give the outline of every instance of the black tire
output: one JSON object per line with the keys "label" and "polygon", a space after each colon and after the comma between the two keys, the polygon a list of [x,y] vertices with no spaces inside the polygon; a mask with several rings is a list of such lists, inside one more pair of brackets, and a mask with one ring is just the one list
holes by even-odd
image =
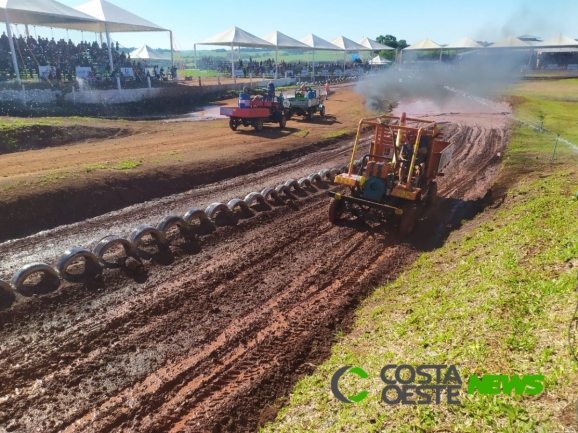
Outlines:
{"label": "black tire", "polygon": [[311,107],[308,111],[307,116],[308,120],[313,120],[314,118],[314,109],[312,108]]}
{"label": "black tire", "polygon": [[292,114],[291,110],[287,110],[285,114],[286,121],[291,120],[292,116]]}
{"label": "black tire", "polygon": [[236,131],[238,126],[238,125],[235,119],[234,118],[230,118],[229,123],[229,127],[230,125],[231,130]]}
{"label": "black tire", "polygon": [[426,202],[427,206],[434,206],[436,202],[437,198],[437,192],[438,188],[437,186],[437,182],[433,181],[431,181],[429,186],[426,197]]}
{"label": "black tire", "polygon": [[328,218],[331,223],[334,224],[340,219],[343,209],[343,203],[341,200],[337,200],[333,197],[330,202],[328,213]]}
{"label": "black tire", "polygon": [[280,118],[279,125],[280,129],[284,129],[286,126],[286,120],[285,116],[281,115],[281,120]]}
{"label": "black tire", "polygon": [[325,116],[325,107],[323,106],[320,111],[320,116],[323,117]]}
{"label": "black tire", "polygon": [[413,206],[410,206],[406,208],[405,207],[399,227],[399,235],[404,236],[411,234],[415,227],[417,220],[417,207]]}
{"label": "black tire", "polygon": [[254,127],[257,132],[261,132],[263,129],[263,125],[264,123],[262,119],[257,119],[256,121],[255,119]]}

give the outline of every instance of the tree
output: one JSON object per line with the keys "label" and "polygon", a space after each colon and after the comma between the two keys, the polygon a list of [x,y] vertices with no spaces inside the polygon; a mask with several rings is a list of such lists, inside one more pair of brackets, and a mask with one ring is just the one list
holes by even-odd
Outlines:
{"label": "tree", "polygon": [[383,50],[377,53],[380,56],[389,60],[394,61],[396,53],[405,48],[409,46],[404,38],[398,41],[396,37],[392,35],[381,35],[376,38],[376,41],[380,43],[391,47],[392,48],[396,49],[396,51],[390,50]]}

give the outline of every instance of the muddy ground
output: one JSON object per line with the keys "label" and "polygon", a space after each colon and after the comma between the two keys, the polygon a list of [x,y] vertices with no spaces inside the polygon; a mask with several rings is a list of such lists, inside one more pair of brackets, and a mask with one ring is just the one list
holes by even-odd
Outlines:
{"label": "muddy ground", "polygon": [[[469,106],[441,116],[427,110],[411,116],[426,115],[447,123],[445,134],[458,144],[453,160],[439,183],[440,202],[423,216],[414,235],[400,240],[392,225],[369,225],[352,219],[333,226],[326,221],[329,184],[321,184],[263,208],[254,208],[252,214],[221,225],[216,231],[186,239],[174,235],[169,251],[160,251],[153,245],[145,246],[144,272],[132,273],[122,269],[107,269],[102,280],[74,284],[65,283],[51,293],[22,295],[4,303],[0,316],[0,424],[8,431],[140,431],[250,431],[275,416],[281,402],[299,377],[309,372],[328,356],[337,331],[347,330],[354,307],[375,286],[393,278],[424,251],[441,245],[451,230],[480,210],[501,162],[501,153],[509,140],[507,117],[488,108]],[[297,158],[183,193],[133,206],[95,218],[0,244],[0,278],[8,278],[21,264],[41,260],[52,264],[64,249],[73,246],[91,247],[106,234],[125,235],[139,223],[156,223],[164,215],[227,200],[293,178],[299,178],[323,168],[343,165],[349,158],[351,139],[323,146]]]}

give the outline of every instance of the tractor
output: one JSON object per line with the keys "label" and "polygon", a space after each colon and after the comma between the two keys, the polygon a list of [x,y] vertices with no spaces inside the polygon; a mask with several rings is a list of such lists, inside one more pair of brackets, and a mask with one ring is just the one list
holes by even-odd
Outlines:
{"label": "tractor", "polygon": [[300,90],[295,91],[294,95],[289,96],[285,99],[284,104],[287,109],[286,112],[286,116],[288,120],[294,115],[298,116],[302,116],[307,120],[313,120],[315,112],[318,112],[322,118],[325,114],[325,108],[322,99],[318,98],[317,91],[310,88],[307,88],[304,92]]}
{"label": "tractor", "polygon": [[[435,203],[437,192],[436,176],[444,176],[442,171],[452,158],[454,145],[444,139],[436,123],[431,121],[409,118],[403,112],[400,117],[387,115],[362,119],[359,124],[348,171],[335,176],[334,183],[350,187],[350,194],[344,194],[334,191],[328,191],[331,198],[328,214],[330,222],[335,223],[345,214],[350,214],[365,220],[388,221],[397,223],[400,235],[409,235],[413,230],[421,210]],[[356,160],[361,132],[368,127],[374,127],[374,134],[369,153]]]}

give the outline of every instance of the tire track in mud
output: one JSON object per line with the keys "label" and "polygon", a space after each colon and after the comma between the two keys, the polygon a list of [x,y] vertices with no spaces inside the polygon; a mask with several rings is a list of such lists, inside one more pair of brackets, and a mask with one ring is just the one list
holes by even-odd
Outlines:
{"label": "tire track in mud", "polygon": [[[102,284],[64,284],[53,294],[29,298],[0,313],[3,337],[0,347],[0,423],[12,431],[228,431],[249,431],[273,414],[262,408],[289,392],[296,380],[328,356],[336,329],[348,327],[354,306],[378,284],[393,278],[420,255],[418,236],[439,224],[466,195],[475,200],[487,190],[500,161],[494,155],[507,145],[507,132],[456,125],[445,130],[460,144],[445,177],[439,179],[440,193],[445,197],[434,218],[425,218],[418,233],[401,244],[388,226],[371,226],[351,220],[335,227],[326,222],[327,198],[323,188],[295,201],[297,208],[281,206],[200,237],[185,249],[171,247],[170,260],[146,261],[145,275],[133,275],[119,269],[106,273]],[[320,165],[340,165],[348,151],[336,148],[335,164],[318,155],[295,162],[277,172],[275,184]],[[171,198],[152,205],[149,214],[146,206],[129,208],[122,217],[144,213],[146,219],[179,206],[178,198]],[[246,193],[246,176],[234,187]],[[83,230],[85,239],[91,236],[92,221]],[[59,229],[74,236],[76,225]],[[108,215],[111,229],[119,216]],[[256,174],[256,182],[273,176]]]}

